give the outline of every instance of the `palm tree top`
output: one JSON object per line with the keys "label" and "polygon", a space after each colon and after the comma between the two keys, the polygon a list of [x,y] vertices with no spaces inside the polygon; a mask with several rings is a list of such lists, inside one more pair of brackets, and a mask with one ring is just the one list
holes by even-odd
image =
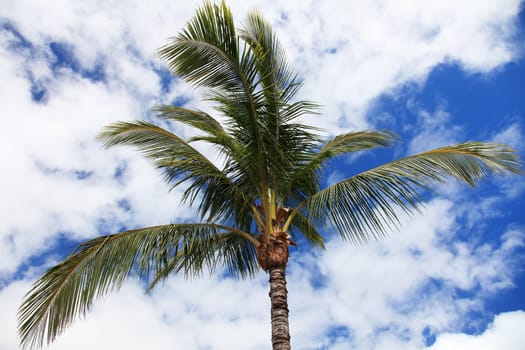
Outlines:
{"label": "palm tree top", "polygon": [[[384,235],[398,223],[399,208],[409,213],[417,211],[422,202],[421,192],[436,182],[442,182],[451,177],[473,186],[489,174],[520,173],[520,161],[515,151],[507,146],[495,143],[467,142],[432,150],[400,159],[354,175],[325,188],[321,186],[322,171],[327,161],[344,154],[393,145],[397,138],[392,132],[381,130],[350,132],[327,138],[319,135],[320,130],[300,121],[303,116],[319,112],[316,103],[297,99],[302,82],[289,63],[273,29],[257,11],[250,12],[240,29],[236,28],[231,12],[224,2],[216,5],[206,1],[183,30],[158,51],[174,75],[205,91],[206,98],[213,103],[216,118],[207,112],[163,104],[155,108],[159,118],[190,126],[198,133],[187,140],[153,123],[144,121],[117,122],[106,126],[99,136],[106,146],[129,145],[135,147],[157,167],[162,170],[165,179],[172,187],[183,186],[183,200],[197,206],[200,219],[194,223],[160,225],[98,237],[83,243],[62,262],[43,275],[26,296],[19,312],[19,330],[23,346],[40,346],[51,341],[78,316],[86,313],[95,298],[120,287],[127,277],[136,276],[148,280],[151,288],[172,273],[182,273],[191,276],[223,267],[239,277],[252,276],[260,267],[269,272],[276,264],[286,266],[289,245],[294,244],[293,237],[299,234],[314,246],[324,247],[324,233],[333,228],[343,239],[359,244]],[[194,147],[195,141],[211,144],[222,158],[222,165],[216,165]],[[273,248],[282,250],[277,260]]]}

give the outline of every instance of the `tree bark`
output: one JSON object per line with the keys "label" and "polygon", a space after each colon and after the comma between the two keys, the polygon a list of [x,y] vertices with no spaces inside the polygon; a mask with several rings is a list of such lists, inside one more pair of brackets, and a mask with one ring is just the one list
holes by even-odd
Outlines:
{"label": "tree bark", "polygon": [[271,301],[271,314],[272,336],[272,350],[291,350],[289,330],[289,322],[288,317],[289,313],[287,299],[287,295],[285,271],[285,267],[274,267],[269,270],[270,293],[269,294]]}

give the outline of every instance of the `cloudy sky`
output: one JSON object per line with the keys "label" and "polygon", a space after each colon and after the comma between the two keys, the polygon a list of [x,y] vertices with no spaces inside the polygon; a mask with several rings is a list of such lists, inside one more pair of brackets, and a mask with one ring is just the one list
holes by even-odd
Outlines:
{"label": "cloudy sky", "polygon": [[[0,0],[0,165],[0,350],[17,349],[16,310],[24,294],[43,271],[64,257],[80,240],[133,227],[192,220],[194,209],[180,205],[180,192],[169,191],[156,170],[134,151],[123,147],[104,151],[94,137],[102,126],[113,121],[154,118],[149,109],[157,103],[176,103],[207,110],[198,92],[172,78],[154,52],[182,28],[200,2],[155,0],[146,1]],[[305,83],[301,97],[323,104],[322,115],[307,120],[331,134],[370,128],[391,129],[404,140],[391,149],[340,159],[329,166],[325,181],[330,183],[382,162],[435,147],[467,140],[507,142],[525,158],[525,11],[521,2],[513,0],[455,1],[234,1],[229,1],[239,24],[250,9],[259,9],[276,30]],[[403,225],[387,239],[357,248],[330,238],[325,252],[302,245],[291,252],[288,279],[292,346],[298,349],[521,349],[525,341],[525,219],[523,215],[525,178],[490,178],[474,190],[453,182],[435,187],[421,215],[402,218]],[[138,281],[131,280],[118,292],[98,301],[86,318],[75,323],[48,349],[269,349],[270,327],[267,277],[262,273],[253,280],[238,281],[216,275],[188,281],[177,275],[148,295]],[[191,131],[181,128],[178,132],[188,137]]]}

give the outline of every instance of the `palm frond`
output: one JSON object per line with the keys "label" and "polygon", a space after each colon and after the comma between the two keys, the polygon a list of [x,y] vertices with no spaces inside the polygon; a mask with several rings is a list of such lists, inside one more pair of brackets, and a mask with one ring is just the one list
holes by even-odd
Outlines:
{"label": "palm frond", "polygon": [[89,310],[93,301],[110,291],[119,289],[127,277],[134,276],[143,279],[161,273],[169,263],[175,262],[178,269],[190,274],[200,273],[206,268],[212,270],[219,266],[224,266],[241,275],[251,275],[256,271],[257,263],[253,246],[258,243],[250,234],[223,226],[210,224],[179,224],[152,227],[128,231],[113,235],[103,236],[84,242],[65,260],[48,271],[35,283],[32,289],[25,297],[19,311],[19,330],[22,346],[41,346],[54,340],[56,336],[76,318]]}
{"label": "palm frond", "polygon": [[391,146],[393,142],[397,139],[396,135],[388,131],[378,130],[369,130],[367,131],[353,132],[339,135],[326,142],[313,157],[300,168],[299,167],[298,172],[303,172],[307,173],[320,168],[324,162],[337,156],[353,152],[362,151],[380,147],[386,147]]}
{"label": "palm frond", "polygon": [[[197,141],[203,141],[213,145],[224,155],[229,163],[233,162],[237,164],[246,164],[242,168],[247,177],[253,180],[257,174],[257,170],[250,171],[250,168],[255,169],[253,159],[247,157],[246,145],[240,142],[241,140],[227,133],[219,122],[211,116],[204,112],[187,109],[169,105],[156,106],[154,110],[158,112],[160,118],[167,119],[186,124],[205,132],[207,134],[194,136],[188,139],[188,144]],[[236,178],[233,171],[228,168],[222,170],[224,174],[230,174],[232,178]],[[254,181],[252,181],[252,189],[256,188]]]}
{"label": "palm frond", "polygon": [[159,55],[164,59],[175,74],[196,85],[210,88],[209,99],[215,103],[215,108],[225,115],[230,130],[229,134],[244,146],[244,157],[254,161],[256,166],[247,167],[252,182],[260,185],[258,190],[259,194],[266,192],[266,170],[264,154],[265,153],[258,114],[257,72],[253,54],[248,47],[244,47],[240,50],[237,36],[230,11],[224,3],[216,6],[207,1],[197,12],[184,30],[167,45],[160,50]]}
{"label": "palm frond", "polygon": [[138,121],[134,122],[118,122],[108,125],[104,129],[97,137],[103,140],[106,147],[118,145],[131,145],[137,147],[144,155],[152,160],[160,168],[164,170],[167,182],[177,181],[174,186],[176,186],[186,181],[197,181],[206,182],[215,179],[221,179],[225,182],[229,182],[226,176],[214,164],[181,138],[165,129],[144,121]]}
{"label": "palm frond", "polygon": [[[240,138],[236,135],[231,135],[240,140],[250,139],[253,144],[243,143],[247,146],[251,146],[257,151],[252,153],[261,155],[263,145],[257,122],[256,79],[257,72],[251,51],[246,48],[239,50],[238,39],[235,29],[231,12],[223,2],[219,5],[215,5],[209,2],[205,2],[184,30],[169,43],[159,51],[160,57],[164,59],[175,74],[194,84],[211,88],[209,99],[215,102],[215,106],[237,130],[242,130],[244,137]],[[255,173],[257,179],[264,182],[265,175],[263,167]],[[257,164],[264,164],[264,160],[260,156]]]}
{"label": "palm frond", "polygon": [[300,212],[294,216],[291,227],[292,231],[292,236],[295,237],[295,230],[298,230],[301,235],[313,246],[317,246],[325,249],[324,241],[322,236],[317,230],[311,220],[304,215]]}
{"label": "palm frond", "polygon": [[202,218],[206,217],[210,220],[219,218],[226,220],[233,218],[242,219],[244,229],[248,229],[251,216],[249,207],[253,202],[253,198],[245,196],[250,193],[243,190],[227,176],[225,172],[216,167],[213,163],[185,141],[169,131],[147,122],[139,121],[135,122],[119,122],[109,125],[99,134],[99,138],[105,141],[105,146],[110,147],[116,145],[131,145],[137,147],[144,155],[152,160],[164,173],[166,181],[176,187],[183,183],[188,184],[183,193],[183,199],[192,204],[199,194],[203,194],[198,209]]}
{"label": "palm frond", "polygon": [[294,72],[286,58],[285,52],[273,30],[270,24],[266,22],[260,13],[256,11],[252,11],[248,15],[244,26],[239,35],[250,47],[252,53],[256,56],[255,60],[263,92],[265,93],[266,106],[270,107],[269,112],[277,114],[282,104],[286,104],[295,96],[301,85],[297,77],[297,73]]}
{"label": "palm frond", "polygon": [[197,240],[183,242],[183,247],[162,266],[153,277],[147,290],[150,291],[156,286],[158,282],[165,280],[170,274],[177,273],[183,273],[186,277],[191,278],[199,275],[206,268],[208,272],[212,273],[219,265],[214,262],[219,259],[221,262],[220,266],[225,268],[228,273],[235,277],[244,278],[254,276],[259,268],[257,260],[255,248],[258,243],[251,237],[245,238],[246,234],[240,235],[236,229],[224,226],[217,226],[223,229],[223,233],[201,237]]}
{"label": "palm frond", "polygon": [[[280,114],[280,118],[283,123],[288,123],[297,120],[301,117],[305,115],[319,115],[319,111],[320,105],[314,102],[301,100],[301,101],[292,102],[285,104],[281,106]],[[322,130],[322,129],[309,126],[307,127],[314,129],[318,132]],[[302,125],[306,126],[305,124]]]}
{"label": "palm frond", "polygon": [[239,56],[238,41],[232,15],[229,9],[224,2],[219,6],[206,1],[203,6],[198,9],[196,14],[179,35],[171,39],[171,42],[159,50],[159,56],[167,62],[170,69],[178,76],[183,78],[190,83],[211,88],[219,88],[228,91],[243,91],[244,87],[239,75]]}
{"label": "palm frond", "polygon": [[[321,140],[312,138],[312,143],[310,146],[310,152],[305,154],[299,165],[292,170],[290,178],[291,182],[289,184],[290,188],[297,189],[306,196],[310,196],[319,190],[319,186],[318,182],[313,182],[310,180],[318,178],[323,165],[326,161],[337,156],[353,152],[362,151],[379,147],[388,147],[397,139],[396,135],[388,131],[376,130],[365,131],[348,133],[339,135],[328,141],[321,147],[318,146]],[[301,196],[295,196],[297,199]],[[303,196],[303,199],[307,198]]]}
{"label": "palm frond", "polygon": [[[394,161],[359,174],[328,187],[307,199],[294,210],[298,211],[304,205],[309,215],[320,220],[324,217],[336,228],[342,237],[356,243],[363,243],[373,237],[382,237],[390,227],[398,225],[397,207],[409,213],[419,209],[422,199],[420,193],[434,182],[444,182],[447,177],[453,177],[469,185],[473,186],[490,173],[520,173],[520,161],[515,151],[504,145],[493,143],[467,142],[451,146],[444,147]],[[292,212],[291,217],[296,214]]]}
{"label": "palm frond", "polygon": [[283,197],[289,196],[290,191],[290,175],[299,164],[304,161],[305,154],[311,150],[316,138],[315,134],[307,132],[314,130],[305,125],[293,121],[306,114],[313,114],[317,112],[317,104],[306,101],[291,102],[291,100],[299,90],[301,84],[286,58],[286,54],[272,28],[257,11],[252,11],[247,17],[239,36],[250,47],[254,57],[254,62],[257,69],[260,87],[260,92],[257,99],[259,128],[263,137],[264,151],[272,156],[267,159],[268,177],[268,186]]}
{"label": "palm frond", "polygon": [[[104,142],[104,146],[108,148],[117,145],[129,145],[137,147],[143,154],[155,162],[157,165],[162,166],[168,161],[187,159],[199,159],[206,162],[208,160],[181,138],[167,130],[146,121],[134,121],[132,122],[118,122],[105,126],[103,130],[97,137]],[[210,162],[210,168],[214,166]]]}
{"label": "palm frond", "polygon": [[331,157],[352,152],[368,150],[379,147],[389,147],[397,138],[397,136],[391,132],[383,130],[368,130],[366,131],[354,132],[338,135],[328,142],[320,149],[318,157],[324,160],[329,157]]}
{"label": "palm frond", "polygon": [[224,133],[224,130],[222,126],[218,121],[208,114],[204,112],[168,105],[159,105],[154,108],[153,111],[158,113],[157,115],[161,118],[180,122],[191,126],[212,135],[216,135],[218,133]]}

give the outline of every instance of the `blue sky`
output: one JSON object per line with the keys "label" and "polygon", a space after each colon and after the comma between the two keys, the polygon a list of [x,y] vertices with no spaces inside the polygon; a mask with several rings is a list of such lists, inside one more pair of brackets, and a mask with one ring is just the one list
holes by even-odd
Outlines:
{"label": "blue sky", "polygon": [[[16,308],[32,283],[43,271],[64,257],[80,240],[133,227],[192,220],[194,209],[180,205],[180,191],[171,191],[148,161],[126,147],[104,151],[94,137],[103,125],[118,120],[154,118],[149,110],[154,104],[171,102],[210,111],[199,93],[170,76],[153,53],[190,18],[198,2],[79,2],[64,0],[48,3],[4,0],[0,5],[0,98],[2,102],[0,208],[0,349],[17,349]],[[320,102],[323,114],[305,120],[331,134],[371,128],[389,129],[400,135],[401,142],[389,149],[340,158],[330,164],[324,181],[331,183],[378,164],[424,150],[466,140],[497,141],[511,144],[524,159],[525,73],[525,12],[519,0],[456,2],[339,1],[229,2],[239,24],[248,10],[258,8],[273,25],[305,83],[301,98]],[[402,226],[387,239],[356,248],[335,238],[328,229],[327,252],[314,251],[304,244],[292,252],[288,273],[292,346],[302,349],[520,349],[525,340],[525,270],[524,176],[491,177],[474,190],[452,181],[425,195],[427,202],[421,215],[402,217]],[[188,281],[178,275],[146,296],[139,281],[131,280],[118,292],[98,301],[88,316],[72,325],[49,349],[135,349],[152,348],[229,349],[233,348],[268,349],[270,344],[268,285],[262,272],[255,280],[239,281],[216,275]],[[174,130],[185,138],[193,134],[188,128]],[[203,145],[201,151],[214,158],[214,152]]]}

